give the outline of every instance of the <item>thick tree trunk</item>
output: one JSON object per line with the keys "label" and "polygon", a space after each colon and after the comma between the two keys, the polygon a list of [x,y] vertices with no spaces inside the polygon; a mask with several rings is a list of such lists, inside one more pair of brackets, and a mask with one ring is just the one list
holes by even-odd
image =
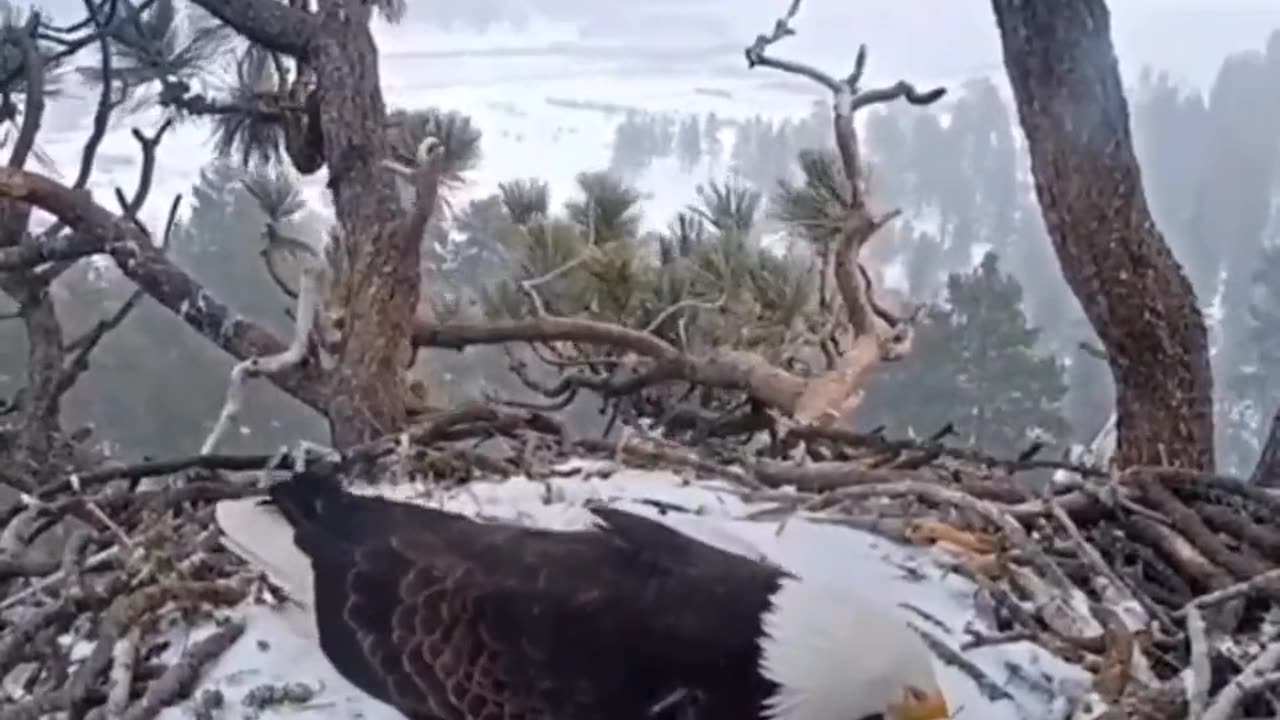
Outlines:
{"label": "thick tree trunk", "polygon": [[386,110],[380,88],[378,52],[366,18],[338,12],[336,2],[321,17],[307,56],[318,77],[317,93],[325,164],[344,243],[354,250],[354,261],[341,282],[351,290],[344,299],[344,330],[326,410],[335,446],[346,447],[399,429],[405,423],[406,369],[411,359],[409,343],[419,296],[420,239],[398,232],[404,214],[392,174],[380,165],[386,154]]}
{"label": "thick tree trunk", "polygon": [[1004,60],[1030,151],[1035,188],[1049,234],[1066,279],[1107,350],[1117,390],[1118,461],[1120,465],[1163,464],[1209,470],[1213,464],[1212,382],[1206,327],[1192,287],[1150,216],[1132,143],[1127,105],[1110,36],[1109,14],[1104,0],[992,0],[1003,47]]}

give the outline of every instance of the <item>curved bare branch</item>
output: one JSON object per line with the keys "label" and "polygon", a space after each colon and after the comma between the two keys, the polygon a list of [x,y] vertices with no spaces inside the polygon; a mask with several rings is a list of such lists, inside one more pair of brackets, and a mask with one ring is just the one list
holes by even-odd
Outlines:
{"label": "curved bare branch", "polygon": [[[235,313],[169,260],[138,225],[117,216],[96,203],[87,193],[76,192],[39,173],[0,167],[0,196],[35,206],[53,215],[74,231],[44,242],[28,242],[13,248],[0,249],[0,270],[30,267],[47,261],[71,259],[101,253],[110,254],[123,273],[156,300],[168,308],[199,333],[238,359],[279,354],[285,350],[284,343],[262,327]],[[315,408],[324,408],[325,397],[314,368],[305,367],[273,376],[273,381],[282,389]]]}

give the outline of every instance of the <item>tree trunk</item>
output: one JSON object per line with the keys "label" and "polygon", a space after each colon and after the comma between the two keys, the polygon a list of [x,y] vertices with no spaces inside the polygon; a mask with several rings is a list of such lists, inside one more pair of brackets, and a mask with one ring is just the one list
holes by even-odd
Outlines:
{"label": "tree trunk", "polygon": [[[260,47],[295,58],[316,73],[316,89],[306,103],[319,123],[290,140],[311,143],[311,148],[289,147],[291,156],[307,155],[297,169],[304,173],[316,171],[310,159],[322,157],[338,223],[336,242],[343,243],[345,265],[333,284],[342,312],[342,334],[335,342],[323,338],[337,365],[325,369],[311,357],[272,376],[278,386],[327,416],[334,446],[345,448],[401,429],[407,421],[408,379],[420,286],[420,247],[425,221],[434,205],[437,174],[422,172],[418,208],[409,213],[403,208],[393,172],[382,166],[387,154],[387,113],[380,87],[378,51],[369,27],[373,3],[321,2],[316,13],[304,9],[309,3],[282,4],[276,0],[194,0],[196,4]],[[0,285],[43,262],[70,261],[96,253],[109,253],[126,276],[197,331],[240,360],[275,355],[285,350],[285,343],[250,320],[237,315],[171,262],[131,220],[107,211],[86,194],[43,175],[21,169],[38,127],[40,93],[29,93],[22,128],[7,166],[0,166],[0,198],[17,201],[0,205]],[[29,391],[41,392],[61,381],[65,347],[47,342],[31,358],[37,377]],[[17,243],[31,205],[43,209],[72,231],[39,243]],[[58,323],[52,304],[11,283],[7,288],[24,302],[24,320],[45,334]],[[42,419],[57,419],[56,406],[46,403],[32,410]],[[144,141],[144,168],[150,164],[158,137]],[[13,220],[11,207],[19,207],[20,222]]]}
{"label": "tree trunk", "polygon": [[412,357],[410,342],[419,295],[420,234],[401,232],[406,220],[393,173],[381,165],[387,154],[387,113],[380,86],[378,50],[369,26],[374,3],[324,2],[315,14],[302,10],[306,3],[282,4],[273,0],[194,0],[200,6],[260,46],[300,59],[317,80],[313,106],[318,112],[319,128],[310,127],[306,139],[324,147],[308,149],[323,158],[339,229],[335,242],[342,242],[350,260],[334,283],[342,313],[342,336],[334,352],[338,365],[326,379],[307,388],[323,393],[321,408],[329,420],[333,445],[341,449],[399,429],[406,423],[407,370]]}
{"label": "tree trunk", "polygon": [[1212,381],[1206,326],[1192,287],[1150,215],[1132,142],[1127,105],[1110,36],[1109,14],[1104,0],[992,0],[1020,122],[1028,141],[1036,191],[1046,225],[1064,275],[1107,350],[1117,390],[1118,461],[1120,465],[1161,464],[1207,470],[1213,467]]}
{"label": "tree trunk", "polygon": [[1280,487],[1280,408],[1278,408],[1270,421],[1269,429],[1260,454],[1251,476],[1252,483],[1258,486],[1272,488]]}
{"label": "tree trunk", "polygon": [[[60,387],[64,372],[65,351],[62,329],[48,283],[41,280],[28,270],[10,273],[0,272],[0,290],[19,304],[19,315],[26,331],[27,351],[26,385],[22,391],[18,443],[23,459],[33,464],[29,468],[42,482],[44,466],[40,461],[48,460],[59,431],[62,391]],[[0,247],[16,247],[28,232],[30,209],[8,202],[0,203]]]}
{"label": "tree trunk", "polygon": [[335,447],[347,447],[397,430],[405,424],[406,371],[411,359],[409,343],[419,296],[420,239],[397,232],[404,213],[392,174],[379,165],[386,154],[386,110],[380,88],[378,52],[366,17],[341,17],[334,2],[321,18],[308,58],[317,75],[323,153],[343,242],[354,250],[354,259],[343,282],[351,290],[345,299],[342,341],[326,411]]}

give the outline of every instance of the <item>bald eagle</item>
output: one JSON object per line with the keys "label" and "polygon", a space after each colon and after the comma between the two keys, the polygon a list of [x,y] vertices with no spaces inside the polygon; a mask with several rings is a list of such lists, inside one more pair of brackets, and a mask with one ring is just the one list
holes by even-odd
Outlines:
{"label": "bald eagle", "polygon": [[559,720],[940,720],[950,715],[925,643],[894,608],[875,604],[853,586],[807,579],[765,562],[704,543],[664,523],[617,509],[591,506],[595,527],[556,531],[476,519],[434,508],[349,492],[332,472],[311,470],[272,485],[268,498],[219,503],[216,516],[230,548],[264,571],[304,607],[305,631],[340,674],[366,693],[418,720],[485,720],[495,718]]}

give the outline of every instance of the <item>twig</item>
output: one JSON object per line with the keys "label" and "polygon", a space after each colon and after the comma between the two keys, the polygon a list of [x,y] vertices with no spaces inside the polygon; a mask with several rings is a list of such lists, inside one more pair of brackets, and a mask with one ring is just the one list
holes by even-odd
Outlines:
{"label": "twig", "polygon": [[1251,692],[1255,692],[1262,687],[1261,680],[1270,675],[1280,661],[1280,640],[1273,640],[1233,679],[1222,689],[1202,717],[1195,720],[1230,720],[1237,707]]}
{"label": "twig", "polygon": [[1201,718],[1208,704],[1212,683],[1212,670],[1205,618],[1197,607],[1190,607],[1186,619],[1186,628],[1189,644],[1189,668],[1190,676],[1186,685],[1187,691],[1188,717],[1194,720]]}
{"label": "twig", "polygon": [[277,373],[301,363],[307,354],[309,336],[314,325],[319,303],[324,300],[318,296],[323,281],[324,263],[318,252],[298,252],[302,261],[301,278],[296,308],[294,334],[291,344],[282,352],[275,355],[249,358],[236,364],[231,372],[226,398],[216,421],[202,445],[200,452],[203,456],[211,453],[239,414],[243,401],[244,386],[248,378]]}
{"label": "twig", "polygon": [[[534,316],[539,317],[547,315],[545,308],[540,296],[536,291],[537,287],[550,281],[566,273],[592,257],[596,251],[594,246],[590,245],[573,259],[541,276],[521,281],[518,286],[529,298],[534,307]],[[588,217],[595,217],[593,213]]]}
{"label": "twig", "polygon": [[1005,700],[1012,700],[1013,696],[998,683],[987,675],[982,668],[946,643],[929,633],[916,629],[917,634],[923,639],[930,649],[942,662],[955,668],[966,675],[973,681],[985,698],[993,702]]}
{"label": "twig", "polygon": [[653,333],[670,317],[676,313],[687,308],[700,308],[712,310],[722,308],[726,300],[726,296],[722,295],[718,300],[711,302],[693,299],[682,300],[667,307],[645,327],[645,332]]}
{"label": "twig", "polygon": [[1135,631],[1147,624],[1147,614],[1153,613],[1168,621],[1167,614],[1152,602],[1140,600],[1128,583],[1116,573],[1092,544],[1087,541],[1076,524],[1058,502],[1051,499],[1048,502],[1051,514],[1063,528],[1084,559],[1098,575],[1094,579],[1095,585],[1104,586],[1099,594],[1108,605],[1119,606],[1117,609],[1131,608],[1142,613],[1144,617],[1133,617],[1133,612],[1121,615],[1129,631]]}
{"label": "twig", "polygon": [[155,717],[167,706],[189,695],[199,675],[205,667],[224,653],[242,635],[246,624],[240,620],[233,620],[217,629],[214,633],[191,646],[181,659],[167,670],[161,677],[151,684],[142,699],[121,716],[121,720],[150,720]]}
{"label": "twig", "polygon": [[126,465],[111,466],[56,480],[39,489],[36,497],[49,498],[72,489],[74,484],[78,484],[82,490],[116,480],[135,480],[197,469],[203,470],[242,471],[267,469],[288,470],[293,466],[293,458],[286,457],[273,464],[274,456],[261,454],[227,455],[208,454],[190,456],[167,460],[149,461]]}
{"label": "twig", "polygon": [[138,651],[138,645],[142,634],[140,625],[133,625],[124,636],[117,641],[112,651],[112,665],[110,675],[110,686],[105,711],[108,718],[118,718],[127,709],[131,695],[135,663]]}
{"label": "twig", "polygon": [[1204,609],[1208,607],[1226,602],[1251,593],[1263,586],[1280,580],[1280,567],[1262,573],[1247,580],[1239,582],[1209,593],[1199,596],[1173,614],[1175,618],[1182,618],[1187,617],[1192,609]]}

